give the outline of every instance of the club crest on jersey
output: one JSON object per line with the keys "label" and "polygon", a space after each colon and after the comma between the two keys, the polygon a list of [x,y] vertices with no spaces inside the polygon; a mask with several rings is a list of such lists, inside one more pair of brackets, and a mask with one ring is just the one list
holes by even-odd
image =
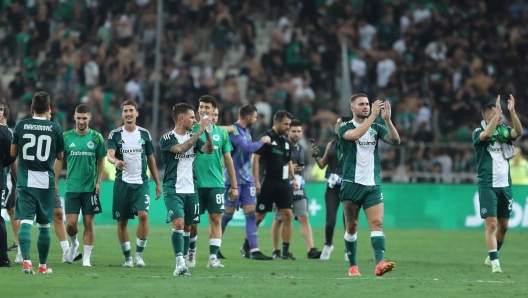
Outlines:
{"label": "club crest on jersey", "polygon": [[138,140],[138,144],[142,145],[145,144],[145,140],[141,138]]}
{"label": "club crest on jersey", "polygon": [[90,140],[87,144],[87,146],[89,149],[93,149],[95,146],[95,144],[91,141]]}
{"label": "club crest on jersey", "polygon": [[375,136],[377,133],[375,130],[371,129],[370,128],[369,133],[371,136]]}
{"label": "club crest on jersey", "polygon": [[212,138],[214,141],[218,141],[216,142],[220,141],[220,139],[219,135],[215,134],[215,136],[214,134]]}

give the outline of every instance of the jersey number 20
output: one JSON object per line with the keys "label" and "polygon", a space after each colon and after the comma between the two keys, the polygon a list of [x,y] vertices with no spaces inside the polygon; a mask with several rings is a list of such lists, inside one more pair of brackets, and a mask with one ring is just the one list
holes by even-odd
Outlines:
{"label": "jersey number 20", "polygon": [[28,154],[27,150],[32,147],[36,145],[36,156],[38,160],[43,162],[48,161],[50,153],[52,141],[51,136],[47,135],[41,135],[37,138],[34,134],[25,134],[21,137],[24,139],[29,139],[29,142],[23,146],[22,158],[25,160],[33,161],[35,160],[35,156]]}

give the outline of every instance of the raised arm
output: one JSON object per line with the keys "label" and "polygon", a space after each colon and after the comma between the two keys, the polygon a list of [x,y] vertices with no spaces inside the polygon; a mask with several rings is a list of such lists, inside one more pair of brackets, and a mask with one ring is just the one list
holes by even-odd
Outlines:
{"label": "raised arm", "polygon": [[382,101],[378,100],[376,100],[372,105],[371,114],[365,121],[356,128],[354,129],[350,129],[344,134],[344,138],[349,141],[355,141],[362,137],[368,130],[371,127],[375,120],[378,116],[382,107]]}
{"label": "raised arm", "polygon": [[312,145],[312,156],[314,157],[319,168],[322,169],[326,166],[328,165],[329,159],[329,152],[331,148],[332,144],[332,142],[329,142],[327,145],[325,152],[322,158],[321,158],[317,155],[319,154],[319,150],[316,145]]}
{"label": "raised arm", "polygon": [[219,127],[225,130],[227,130],[225,131],[229,134],[231,134],[235,131],[234,130],[232,126],[217,126]]}
{"label": "raised arm", "polygon": [[399,135],[396,129],[391,120],[391,106],[390,104],[387,100],[384,104],[384,108],[381,112],[382,118],[385,122],[387,127],[388,133],[388,134],[384,136],[383,141],[388,144],[396,146],[400,144],[401,142]]}
{"label": "raised arm", "polygon": [[183,154],[187,152],[191,147],[193,147],[200,137],[204,130],[200,128],[201,129],[190,138],[188,140],[181,144],[176,144],[172,146],[170,150],[172,153],[179,154]]}
{"label": "raised arm", "polygon": [[496,113],[495,114],[492,118],[486,129],[480,133],[479,138],[481,142],[486,141],[492,137],[498,123],[498,121],[502,114],[502,112],[500,104],[500,94],[497,98],[496,105],[495,104],[496,109]]}
{"label": "raised arm", "polygon": [[214,145],[212,141],[212,139],[210,135],[206,130],[205,132],[206,140],[205,144],[201,147],[200,151],[201,151],[207,154],[212,154],[214,151]]}
{"label": "raised arm", "polygon": [[519,118],[518,117],[515,110],[515,101],[514,97],[510,94],[510,98],[508,101],[508,109],[510,112],[511,118],[513,125],[513,129],[511,133],[511,135],[512,139],[516,139],[518,137],[523,135],[523,130],[522,125]]}
{"label": "raised arm", "polygon": [[259,149],[265,144],[270,142],[270,137],[268,136],[264,136],[259,140],[255,142],[253,142],[250,140],[246,140],[242,135],[238,134],[239,135],[235,135],[231,134],[230,137],[231,141],[236,147],[241,149],[244,153],[253,153],[257,151]]}

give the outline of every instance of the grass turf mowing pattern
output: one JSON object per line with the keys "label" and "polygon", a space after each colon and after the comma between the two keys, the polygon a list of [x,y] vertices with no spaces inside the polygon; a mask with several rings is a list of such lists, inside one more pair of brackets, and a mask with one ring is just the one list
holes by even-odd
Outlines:
{"label": "grass turf mowing pattern", "polygon": [[[91,259],[92,267],[82,267],[82,260],[69,265],[61,263],[62,253],[57,237],[52,232],[52,243],[48,265],[54,270],[52,275],[26,275],[21,272],[21,265],[15,263],[13,268],[0,268],[0,279],[2,297],[26,297],[30,295],[57,297],[149,297],[175,296],[198,297],[280,297],[296,295],[307,297],[342,297],[353,294],[359,297],[379,295],[394,297],[458,297],[465,295],[476,297],[515,297],[528,295],[528,274],[524,261],[528,232],[510,232],[500,253],[503,274],[491,274],[491,269],[485,266],[486,251],[483,231],[468,232],[387,230],[387,259],[396,262],[396,270],[380,278],[374,276],[374,255],[370,243],[370,233],[364,229],[358,232],[358,260],[361,277],[348,277],[348,263],[344,259],[344,246],[341,229],[337,229],[334,239],[335,248],[329,261],[307,260],[305,245],[299,230],[295,228],[290,250],[298,260],[255,261],[242,258],[239,252],[244,236],[244,228],[227,228],[221,250],[226,258],[223,269],[206,269],[209,253],[206,227],[199,230],[197,267],[189,269],[193,277],[172,277],[175,265],[171,242],[171,228],[167,227],[151,227],[146,248],[143,255],[146,264],[145,268],[122,268],[124,258],[120,250],[115,226],[96,226],[96,237]],[[269,256],[272,252],[270,230],[263,229],[259,231],[259,241],[262,251]],[[37,228],[33,226],[32,259],[36,270],[38,259],[36,248]],[[315,246],[322,248],[324,229],[314,229]],[[131,240],[132,256],[135,252],[135,235]],[[83,252],[82,236],[79,235],[80,247],[78,251]],[[129,227],[130,236],[135,234],[135,227]],[[15,260],[15,252],[8,252],[11,260]]]}

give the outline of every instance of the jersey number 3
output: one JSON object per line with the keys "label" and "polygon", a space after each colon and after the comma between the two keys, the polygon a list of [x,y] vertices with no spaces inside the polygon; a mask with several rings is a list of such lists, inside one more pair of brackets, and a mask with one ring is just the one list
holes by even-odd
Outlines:
{"label": "jersey number 3", "polygon": [[51,136],[47,135],[41,135],[37,138],[34,134],[25,134],[21,137],[24,139],[29,139],[28,143],[23,146],[22,157],[24,160],[35,161],[35,156],[27,153],[28,149],[34,147],[36,143],[36,158],[40,161],[44,162],[48,161],[50,153],[52,141]]}

